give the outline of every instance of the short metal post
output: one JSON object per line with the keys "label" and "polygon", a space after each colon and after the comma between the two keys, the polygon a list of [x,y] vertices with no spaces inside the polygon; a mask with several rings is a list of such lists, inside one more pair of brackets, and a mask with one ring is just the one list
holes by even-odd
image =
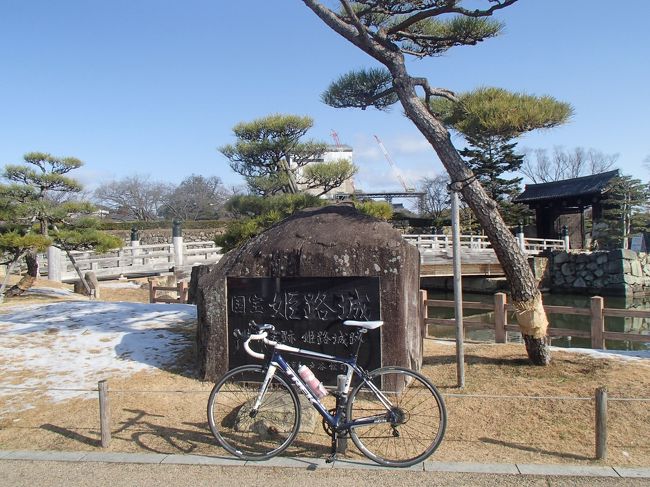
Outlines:
{"label": "short metal post", "polygon": [[110,421],[110,413],[108,391],[108,385],[106,380],[102,380],[98,382],[99,398],[100,423],[101,439],[101,448],[108,448],[111,440]]}
{"label": "short metal post", "polygon": [[136,263],[136,256],[140,254],[140,250],[139,248],[140,244],[139,233],[138,229],[136,227],[132,227],[131,232],[130,241],[132,256],[132,266],[139,265],[143,265],[145,260],[139,259]]}
{"label": "short metal post", "polygon": [[607,457],[607,387],[600,387],[596,389],[595,398],[595,425],[596,447],[596,459],[600,460],[608,458]]}
{"label": "short metal post", "polygon": [[[345,387],[347,380],[347,375],[340,374],[342,375],[337,375],[337,406],[344,404],[347,398],[346,394]],[[347,449],[347,437],[343,436],[338,436],[337,439],[336,449],[336,453],[345,453]],[[339,402],[343,400],[343,403]],[[337,413],[339,412],[337,409]]]}

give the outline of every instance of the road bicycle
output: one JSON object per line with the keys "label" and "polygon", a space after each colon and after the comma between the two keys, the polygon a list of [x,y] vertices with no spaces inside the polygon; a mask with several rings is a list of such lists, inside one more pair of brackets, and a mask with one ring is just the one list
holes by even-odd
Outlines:
{"label": "road bicycle", "polygon": [[[348,357],[336,356],[290,346],[278,341],[273,324],[250,324],[250,331],[235,330],[234,335],[244,341],[244,348],[249,355],[265,361],[264,365],[245,365],[230,370],[215,385],[210,395],[207,410],[209,426],[220,445],[233,455],[245,460],[267,460],[279,454],[292,444],[301,427],[301,408],[297,391],[303,394],[322,417],[324,429],[331,438],[331,452],[328,462],[336,460],[338,441],[349,437],[365,456],[381,465],[397,467],[407,467],[423,461],[435,451],[442,441],[446,426],[446,410],[442,396],[433,384],[421,374],[403,367],[389,366],[367,372],[357,362],[362,339],[357,340],[356,351]],[[320,398],[318,382],[306,382],[289,364],[282,354],[343,365],[347,372],[337,376],[337,387],[324,398]],[[369,331],[381,327],[383,321],[358,321],[346,320],[342,325],[356,329],[360,337]],[[251,348],[251,341],[264,343],[264,352],[258,352]],[[335,401],[335,407],[329,408],[325,403]]]}

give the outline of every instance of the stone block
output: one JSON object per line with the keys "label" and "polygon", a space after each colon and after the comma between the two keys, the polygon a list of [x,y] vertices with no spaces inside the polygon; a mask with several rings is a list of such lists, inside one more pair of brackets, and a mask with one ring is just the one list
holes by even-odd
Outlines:
{"label": "stone block", "polygon": [[558,266],[564,263],[569,261],[569,256],[567,252],[557,252],[559,253],[554,253],[553,258],[553,264]]}
{"label": "stone block", "polygon": [[573,266],[572,265],[568,263],[564,263],[561,267],[561,271],[562,275],[566,276],[570,276],[575,274],[575,270]]}
{"label": "stone block", "polygon": [[582,277],[577,277],[574,282],[573,280],[572,286],[575,288],[585,288],[588,286],[587,285],[585,281]]}
{"label": "stone block", "polygon": [[623,266],[622,265],[622,260],[619,259],[615,260],[610,259],[607,264],[606,268],[608,273],[611,274],[615,274],[622,273]]}
{"label": "stone block", "polygon": [[637,258],[637,253],[631,250],[625,249],[617,249],[610,252],[610,259],[636,260]]}
{"label": "stone block", "polygon": [[622,260],[622,272],[625,274],[631,274],[632,272],[632,261],[628,260]]}

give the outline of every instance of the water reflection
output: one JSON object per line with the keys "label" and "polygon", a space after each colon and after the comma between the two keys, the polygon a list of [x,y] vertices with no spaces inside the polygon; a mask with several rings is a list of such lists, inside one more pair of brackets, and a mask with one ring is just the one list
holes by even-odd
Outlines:
{"label": "water reflection", "polygon": [[[606,316],[605,327],[607,331],[624,332],[650,335],[650,318],[624,317],[614,317]],[[548,317],[552,327],[582,330],[590,330],[590,316],[583,316],[552,313]],[[604,297],[604,303],[605,308],[650,310],[650,296],[638,297]],[[590,308],[590,297],[586,296],[559,294],[544,294],[543,300],[546,305],[566,306],[586,308]],[[612,340],[606,340],[606,348],[612,350],[645,350],[650,349],[650,343]],[[562,347],[590,348],[590,340],[586,338],[572,337],[553,337],[552,345]],[[494,323],[494,313],[483,310],[473,310],[465,307],[464,312],[465,318],[471,317],[486,323]],[[466,337],[471,340],[494,341],[494,333],[489,330],[466,330]],[[434,336],[448,338],[454,338],[454,327],[434,325],[430,325],[429,333]],[[491,295],[476,294],[463,292],[463,302],[477,302],[493,304],[495,298]],[[429,307],[429,318],[454,318],[453,308]],[[429,290],[428,299],[453,300],[453,293],[434,290]],[[521,342],[521,334],[508,332],[508,341]],[[508,323],[515,324],[514,316],[508,315]]]}

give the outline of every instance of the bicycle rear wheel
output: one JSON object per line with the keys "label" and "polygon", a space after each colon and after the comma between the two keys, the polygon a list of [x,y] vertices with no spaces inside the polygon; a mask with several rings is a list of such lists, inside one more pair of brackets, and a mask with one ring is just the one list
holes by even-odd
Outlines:
{"label": "bicycle rear wheel", "polygon": [[363,382],[356,386],[350,395],[347,410],[348,417],[351,422],[363,418],[383,418],[384,422],[354,427],[350,428],[350,436],[362,453],[372,460],[382,465],[398,467],[407,467],[422,461],[431,455],[442,441],[446,426],[446,411],[442,397],[436,388],[421,374],[402,367],[385,367],[369,372],[370,379],[392,405],[389,411],[379,399],[378,395]]}
{"label": "bicycle rear wheel", "polygon": [[277,372],[270,383],[257,413],[252,413],[252,409],[259,393],[260,387],[266,377],[266,369],[256,365],[246,365],[234,369],[225,374],[213,388],[208,403],[207,412],[210,429],[217,440],[229,453],[246,460],[265,460],[279,454],[289,446],[298,432],[300,425],[300,409],[298,397],[283,375]]}

